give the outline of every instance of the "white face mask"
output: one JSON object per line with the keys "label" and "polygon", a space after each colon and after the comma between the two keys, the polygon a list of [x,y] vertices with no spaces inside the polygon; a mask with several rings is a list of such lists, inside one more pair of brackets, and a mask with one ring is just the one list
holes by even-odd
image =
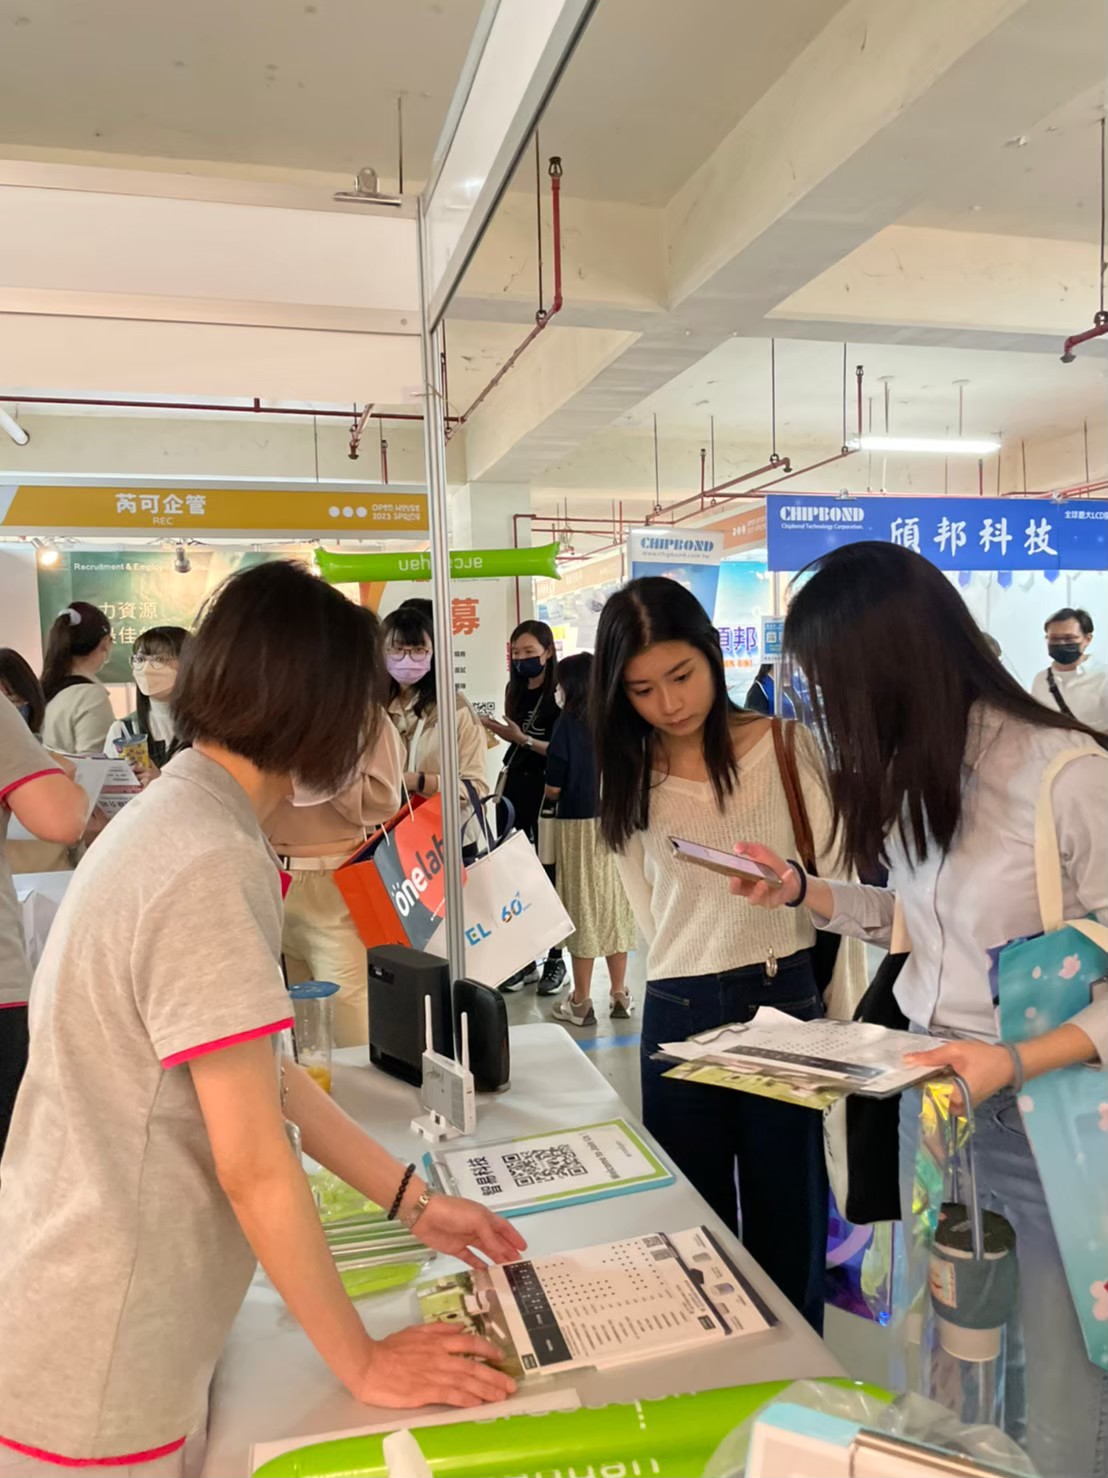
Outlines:
{"label": "white face mask", "polygon": [[171,694],[176,682],[177,676],[177,668],[159,669],[146,668],[135,670],[133,675],[136,686],[145,696],[156,699],[165,699]]}
{"label": "white face mask", "polygon": [[294,779],[292,783],[292,792],[288,802],[294,807],[303,808],[318,806],[330,803],[345,787],[326,792],[312,790]]}

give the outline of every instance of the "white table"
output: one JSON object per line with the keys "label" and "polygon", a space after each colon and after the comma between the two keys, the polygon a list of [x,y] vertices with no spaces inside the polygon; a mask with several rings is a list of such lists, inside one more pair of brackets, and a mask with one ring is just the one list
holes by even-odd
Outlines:
{"label": "white table", "polygon": [[[845,1374],[833,1355],[681,1176],[672,1186],[567,1209],[531,1215],[518,1222],[533,1253],[542,1254],[657,1231],[672,1232],[703,1223],[710,1226],[781,1321],[773,1330],[692,1356],[646,1362],[619,1371],[575,1373],[560,1381],[575,1388],[586,1405],[600,1405],[755,1382]],[[213,1382],[205,1474],[209,1478],[248,1474],[251,1444],[289,1437],[310,1441],[328,1433],[388,1420],[391,1414],[359,1405],[340,1388],[274,1290],[258,1275],[236,1321]],[[621,1100],[561,1026],[531,1024],[511,1029],[512,1087],[505,1095],[479,1099],[477,1140],[487,1142],[525,1133],[631,1115]],[[403,1161],[420,1159],[425,1147],[409,1129],[418,1110],[418,1091],[368,1066],[366,1049],[349,1049],[337,1054],[333,1088],[338,1102]],[[418,1318],[411,1287],[360,1303],[364,1321],[374,1335],[386,1335]]]}

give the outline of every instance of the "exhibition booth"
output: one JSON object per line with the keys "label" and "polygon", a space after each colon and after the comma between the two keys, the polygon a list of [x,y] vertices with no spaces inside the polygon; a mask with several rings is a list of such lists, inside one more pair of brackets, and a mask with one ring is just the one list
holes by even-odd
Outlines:
{"label": "exhibition booth", "polygon": [[[444,319],[597,0],[485,5],[419,204],[374,205],[361,235],[328,216],[313,242],[290,223],[290,253],[344,262],[380,342],[355,369],[368,402],[421,402],[426,479],[414,481],[47,477],[0,484],[0,626],[37,669],[50,623],[78,601],[105,613],[116,646],[101,674],[118,717],[134,708],[130,647],[147,626],[189,626],[226,576],[273,559],[294,559],[383,618],[412,596],[431,598],[437,687],[438,794],[410,793],[397,816],[364,831],[357,850],[333,869],[354,920],[378,920],[369,996],[382,1034],[368,1047],[331,1048],[328,982],[293,985],[298,1049],[319,1026],[324,1079],[337,1104],[409,1169],[391,1213],[305,1161],[329,1249],[367,1329],[380,1339],[421,1319],[488,1336],[519,1385],[514,1396],[478,1412],[425,1408],[405,1414],[359,1403],[340,1386],[264,1272],[254,1277],[213,1376],[199,1470],[204,1478],[496,1478],[832,1475],[1020,1473],[1017,1449],[991,1427],[981,1386],[1004,1376],[1000,1318],[990,1303],[978,1324],[942,1326],[934,1340],[946,1364],[926,1406],[859,1379],[786,1298],[561,1025],[511,1025],[499,991],[567,935],[541,851],[507,823],[473,848],[469,825],[486,811],[460,777],[457,693],[480,719],[502,715],[513,618],[532,613],[552,628],[559,657],[593,651],[604,603],[630,579],[663,574],[696,596],[718,630],[729,697],[742,707],[767,667],[778,682],[765,711],[804,718],[803,675],[782,669],[780,640],[792,582],[819,554],[865,539],[919,551],[950,578],[1023,686],[1044,663],[1042,622],[1057,606],[1084,606],[1108,630],[1108,503],[1093,498],[860,496],[781,491],[723,499],[685,523],[659,506],[589,553],[543,541],[484,549],[452,515],[446,444],[454,417],[444,385]],[[750,1049],[757,1094],[822,1112],[856,1089],[877,1099],[924,1085],[930,1073],[903,1071],[900,1033],[884,1061],[846,1062],[827,1030],[807,1057],[794,1039]],[[464,1194],[511,1220],[528,1248],[506,1271],[434,1254],[395,1222],[403,1192],[417,1172],[434,1189]],[[281,292],[257,221],[232,223],[236,206],[195,198],[196,221],[210,229],[211,260],[148,262],[140,289],[155,300],[173,272],[188,278],[196,302],[214,302],[222,237],[243,295]],[[893,1319],[894,1235],[837,1217],[831,1242],[842,1306],[883,1327]],[[977,1188],[964,1193],[964,1236],[936,1278],[990,1273]],[[109,200],[126,200],[126,231],[140,247],[166,228],[155,208],[123,187],[80,206],[91,240]],[[696,1039],[666,1046],[668,1072],[728,1091],[730,1068]],[[64,890],[58,874],[19,890],[25,928],[37,959]],[[277,355],[289,394],[324,398],[327,354],[307,355],[301,383],[291,339]],[[945,1174],[962,1153],[947,1086],[933,1139],[939,1210]],[[26,201],[28,237],[50,227],[50,203]],[[513,950],[510,969],[478,965],[498,947]],[[490,791],[502,759],[489,739]],[[395,959],[419,952],[419,979]],[[214,338],[197,358],[219,360]]]}

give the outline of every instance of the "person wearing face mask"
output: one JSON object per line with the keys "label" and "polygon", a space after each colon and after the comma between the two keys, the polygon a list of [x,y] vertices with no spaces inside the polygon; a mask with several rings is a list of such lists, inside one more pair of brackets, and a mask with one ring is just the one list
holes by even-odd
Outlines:
{"label": "person wearing face mask", "polygon": [[[368,972],[366,950],[333,875],[363,842],[374,827],[393,816],[400,806],[403,757],[398,732],[390,722],[369,723],[371,738],[353,774],[336,791],[318,792],[296,781],[291,796],[278,805],[266,823],[266,835],[291,879],[285,901],[282,953],[289,985],[311,980],[333,981],[339,985],[334,1014],[334,1038],[337,1046],[363,1045],[368,1042]],[[370,709],[379,712],[386,693],[386,676],[379,650],[375,690],[367,696]]]}
{"label": "person wearing face mask", "polygon": [[47,702],[43,726],[43,741],[47,748],[69,754],[88,754],[101,751],[114,716],[108,693],[96,677],[111,655],[113,640],[110,622],[102,610],[85,602],[75,601],[58,615],[49,631],[41,683]]}
{"label": "person wearing face mask", "polygon": [[1044,629],[1051,665],[1036,675],[1032,684],[1032,695],[1041,703],[1102,732],[1108,729],[1108,671],[1088,655],[1094,631],[1093,619],[1086,610],[1066,607],[1054,613],[1045,623]]}
{"label": "person wearing face mask", "polygon": [[[511,671],[506,693],[504,721],[484,718],[484,727],[509,745],[497,791],[514,807],[516,826],[537,846],[538,823],[545,796],[546,755],[560,712],[556,699],[558,662],[553,632],[547,623],[531,619],[518,625],[510,637]],[[556,995],[564,986],[567,974],[560,947],[551,950],[538,975],[540,995]],[[502,991],[519,991],[535,972],[527,972],[504,983]]]}
{"label": "person wearing face mask", "polygon": [[150,765],[139,773],[144,783],[156,777],[178,747],[170,705],[170,701],[177,678],[180,659],[189,634],[184,628],[173,626],[149,628],[139,636],[133,647],[131,665],[137,692],[136,708],[129,716],[114,723],[108,732],[104,748],[109,757],[119,756],[121,746],[145,735]]}
{"label": "person wearing face mask", "polygon": [[[436,704],[436,680],[432,625],[429,617],[421,610],[407,604],[388,616],[383,623],[386,667],[390,678],[388,713],[398,733],[404,753],[404,783],[409,794],[431,797],[440,791],[440,759]],[[456,723],[460,778],[473,786],[479,796],[487,795],[488,787],[485,766],[486,736],[472,708],[460,693],[456,695]]]}
{"label": "person wearing face mask", "polygon": [[20,653],[10,648],[0,648],[0,694],[14,706],[32,733],[37,737],[41,734],[45,711],[46,702],[41,683],[31,667]]}

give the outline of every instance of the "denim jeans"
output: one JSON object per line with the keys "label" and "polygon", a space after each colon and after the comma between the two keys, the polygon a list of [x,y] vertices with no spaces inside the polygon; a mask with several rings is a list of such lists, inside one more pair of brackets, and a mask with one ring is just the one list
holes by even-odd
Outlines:
{"label": "denim jeans", "polygon": [[[1015,1232],[1019,1285],[1019,1303],[1006,1329],[1005,1429],[1028,1453],[1039,1472],[1049,1478],[1108,1478],[1108,1376],[1088,1359],[1037,1168],[1014,1095],[1006,1089],[976,1108],[973,1147],[975,1175],[982,1207],[1005,1215]],[[903,1204],[908,1207],[919,1133],[920,1093],[904,1093],[901,1103],[901,1175]],[[927,1273],[921,1253],[913,1254],[910,1228],[904,1240],[910,1256],[909,1296],[922,1287]]]}
{"label": "denim jeans", "polygon": [[720,1025],[749,1020],[758,1006],[771,1005],[803,1020],[819,1018],[824,1010],[806,951],[780,960],[777,975],[769,980],[762,965],[717,974],[652,981],[647,984],[643,1015],[641,1062],[644,1123],[688,1179],[817,1332],[822,1332],[824,1271],[828,1225],[828,1191],[820,1113],[741,1092],[663,1078],[670,1065],[650,1060],[661,1042],[680,1040]]}

